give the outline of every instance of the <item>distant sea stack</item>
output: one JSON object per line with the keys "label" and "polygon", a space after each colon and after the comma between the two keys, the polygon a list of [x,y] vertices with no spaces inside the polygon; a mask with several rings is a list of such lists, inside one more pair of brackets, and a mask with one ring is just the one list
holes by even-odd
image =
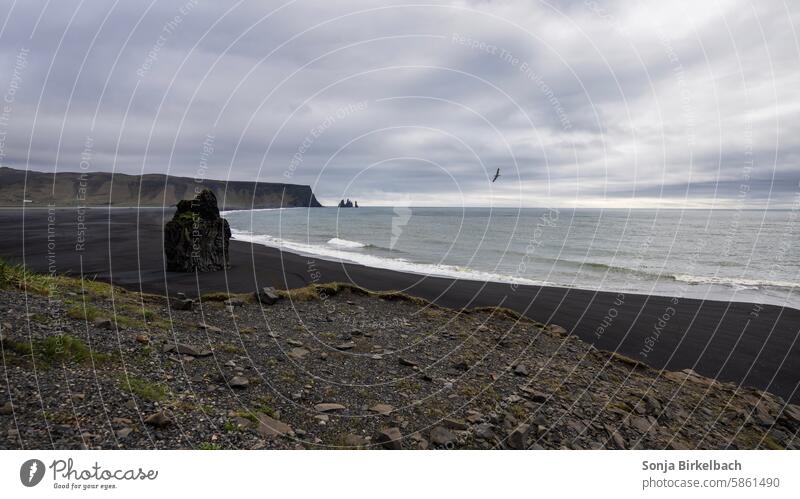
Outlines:
{"label": "distant sea stack", "polygon": [[357,201],[354,202],[349,199],[343,199],[339,202],[338,207],[341,208],[357,208],[359,207]]}
{"label": "distant sea stack", "polygon": [[159,174],[131,175],[100,172],[65,172],[56,174],[14,169],[3,166],[0,170],[0,206],[28,207],[53,205],[66,207],[75,206],[98,206],[159,207],[176,205],[182,199],[193,197],[199,188],[211,190],[219,201],[219,209],[224,210],[293,207],[321,207],[310,187],[306,185],[236,181],[226,181],[201,178],[176,177]]}
{"label": "distant sea stack", "polygon": [[167,270],[177,272],[190,272],[195,271],[206,272],[222,270],[229,268],[229,242],[231,234],[228,222],[220,216],[216,197],[212,191],[205,189],[192,200],[181,200],[173,217],[164,227],[164,249],[166,258]]}

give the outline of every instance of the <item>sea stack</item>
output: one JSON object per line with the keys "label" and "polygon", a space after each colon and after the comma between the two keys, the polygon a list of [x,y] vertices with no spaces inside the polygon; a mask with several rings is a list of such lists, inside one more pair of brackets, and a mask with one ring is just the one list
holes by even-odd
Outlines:
{"label": "sea stack", "polygon": [[341,208],[358,208],[358,205],[357,200],[355,203],[348,198],[347,200],[343,199],[339,202],[338,207]]}
{"label": "sea stack", "polygon": [[228,251],[231,234],[228,222],[220,216],[216,197],[211,190],[205,189],[192,200],[182,200],[178,202],[176,211],[172,219],[164,226],[164,249],[166,258],[167,270],[179,272],[189,272],[193,271],[208,272],[230,268]]}

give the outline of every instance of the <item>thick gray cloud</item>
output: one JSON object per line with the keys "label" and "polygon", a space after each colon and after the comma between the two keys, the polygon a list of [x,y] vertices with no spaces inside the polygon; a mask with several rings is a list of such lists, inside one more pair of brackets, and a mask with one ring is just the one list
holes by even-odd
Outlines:
{"label": "thick gray cloud", "polygon": [[[51,171],[79,170],[82,154],[94,170],[195,176],[206,144],[214,143],[207,177],[311,184],[324,203],[349,195],[365,204],[583,206],[790,206],[800,182],[796,138],[800,129],[800,88],[797,84],[798,46],[795,29],[800,10],[793,3],[737,0],[710,2],[620,2],[441,1],[422,6],[400,2],[336,1],[255,2],[62,0],[58,2],[0,0],[0,90],[8,100],[0,110],[0,159],[5,166]],[[497,166],[503,169],[502,181],[492,185],[487,180]]]}

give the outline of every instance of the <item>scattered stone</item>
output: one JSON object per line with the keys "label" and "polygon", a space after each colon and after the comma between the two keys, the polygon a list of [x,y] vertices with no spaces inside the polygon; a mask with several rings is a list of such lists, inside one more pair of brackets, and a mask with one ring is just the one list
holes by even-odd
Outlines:
{"label": "scattered stone", "polygon": [[354,348],[355,347],[355,343],[351,341],[347,342],[345,342],[338,345],[336,347],[337,350],[349,350]]}
{"label": "scattered stone", "polygon": [[494,439],[496,435],[494,429],[493,425],[489,423],[481,423],[475,427],[475,433],[476,437],[486,440],[490,440]]}
{"label": "scattered stone", "polygon": [[113,323],[111,319],[104,317],[98,317],[94,319],[93,323],[95,327],[103,329],[113,329]]}
{"label": "scattered stone", "polygon": [[224,305],[230,307],[242,307],[246,304],[245,303],[242,299],[238,298],[230,298],[224,302]]}
{"label": "scattered stone", "polygon": [[520,386],[519,389],[523,396],[534,402],[539,403],[544,403],[548,399],[548,395],[542,392],[533,389],[527,386]]}
{"label": "scattered stone", "polygon": [[292,430],[290,426],[274,418],[265,414],[258,414],[257,416],[258,424],[256,430],[261,436],[266,438],[279,436],[283,436],[292,434]]}
{"label": "scattered stone", "polygon": [[484,417],[481,413],[474,411],[468,411],[468,415],[467,415],[466,419],[469,423],[474,424],[481,422],[484,418]]}
{"label": "scattered stone", "polygon": [[389,415],[394,411],[394,407],[390,405],[386,404],[379,403],[369,408],[369,410],[375,413],[382,415]]}
{"label": "scattered stone", "polygon": [[631,425],[640,432],[644,434],[649,433],[653,428],[649,421],[644,418],[636,416],[631,416],[630,421]]}
{"label": "scattered stone", "polygon": [[249,380],[242,376],[235,376],[228,383],[231,388],[243,389],[249,386]]}
{"label": "scattered stone", "polygon": [[418,364],[415,362],[411,360],[404,357],[399,357],[398,360],[401,365],[412,367],[416,367]]}
{"label": "scattered stone", "polygon": [[402,442],[403,436],[401,430],[395,426],[391,428],[383,429],[374,438],[375,442],[385,449],[394,450],[398,450],[402,449]]}
{"label": "scattered stone", "polygon": [[348,434],[343,438],[345,447],[358,448],[362,448],[368,445],[369,441],[365,438],[354,434]]}
{"label": "scattered stone", "polygon": [[800,424],[800,406],[793,404],[787,404],[783,409],[780,418],[795,424]]}
{"label": "scattered stone", "polygon": [[125,427],[116,431],[116,434],[117,438],[123,439],[129,436],[130,434],[133,430],[133,428],[129,427]]}
{"label": "scattered stone", "polygon": [[552,324],[549,326],[549,330],[554,333],[560,335],[567,335],[568,331],[563,327],[558,325]]}
{"label": "scattered stone", "polygon": [[447,419],[442,420],[442,425],[447,428],[453,430],[459,431],[463,431],[468,429],[468,425],[464,422],[459,420],[447,418]]}
{"label": "scattered stone", "polygon": [[288,356],[292,358],[297,360],[302,359],[310,353],[309,351],[303,348],[293,348],[288,352]]}
{"label": "scattered stone", "polygon": [[447,446],[452,445],[456,441],[456,437],[451,431],[446,428],[442,426],[436,426],[431,430],[429,435],[431,443],[437,446]]}
{"label": "scattered stone", "polygon": [[0,415],[9,415],[13,414],[13,407],[11,401],[7,401],[1,406],[0,407]]}
{"label": "scattered stone", "polygon": [[150,343],[150,339],[149,335],[145,334],[140,334],[135,337],[135,341],[139,342],[138,343],[146,345]]}
{"label": "scattered stone", "polygon": [[520,376],[528,376],[529,374],[527,367],[523,364],[517,364],[514,369],[514,374]]}
{"label": "scattered stone", "polygon": [[264,305],[274,305],[280,298],[276,291],[274,287],[265,287],[255,293],[256,300]]}
{"label": "scattered stone", "polygon": [[175,344],[165,344],[163,348],[163,352],[166,353],[174,352],[180,355],[187,355],[195,357],[202,357],[211,355],[212,351],[208,349],[197,346],[181,343],[177,343]]}
{"label": "scattered stone", "polygon": [[177,298],[172,300],[171,301],[171,305],[172,309],[176,310],[185,311],[191,311],[193,308],[194,300],[188,299],[183,299]]}
{"label": "scattered stone", "polygon": [[335,403],[322,403],[314,405],[314,408],[316,411],[325,413],[326,412],[331,412],[344,410],[347,408],[341,404]]}
{"label": "scattered stone", "polygon": [[222,329],[219,328],[205,323],[200,323],[198,326],[199,329],[204,330],[208,333],[222,333]]}
{"label": "scattered stone", "polygon": [[294,347],[301,347],[305,344],[301,341],[296,340],[292,339],[288,339],[290,340],[287,340],[287,344]]}
{"label": "scattered stone", "polygon": [[172,423],[171,419],[162,411],[159,411],[148,416],[144,421],[147,424],[153,426],[157,428],[164,428]]}
{"label": "scattered stone", "polygon": [[618,449],[626,449],[626,444],[624,439],[620,433],[614,428],[608,425],[605,425],[605,428],[614,444]]}
{"label": "scattered stone", "polygon": [[508,436],[507,443],[509,448],[517,450],[522,450],[527,448],[527,441],[531,428],[529,424],[525,424],[523,423],[516,427]]}

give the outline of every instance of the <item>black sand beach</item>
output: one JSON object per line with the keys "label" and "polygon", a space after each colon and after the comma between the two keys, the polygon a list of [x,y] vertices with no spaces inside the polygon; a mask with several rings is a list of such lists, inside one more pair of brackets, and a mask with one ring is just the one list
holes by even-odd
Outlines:
{"label": "black sand beach", "polygon": [[[800,400],[797,389],[800,382],[800,310],[747,303],[732,303],[656,296],[624,295],[571,289],[524,286],[513,289],[510,285],[428,277],[325,261],[231,240],[231,270],[197,275],[165,272],[162,244],[162,221],[172,216],[172,207],[165,212],[159,209],[87,209],[82,227],[79,214],[73,209],[0,210],[0,256],[11,263],[24,263],[30,270],[96,278],[129,288],[158,294],[183,292],[192,296],[213,291],[250,292],[259,287],[296,288],[315,282],[349,282],[372,290],[398,290],[450,307],[505,306],[543,323],[558,324],[601,349],[619,352],[655,367],[676,370],[691,368],[703,375],[765,390],[795,402]],[[642,352],[648,344],[651,348],[645,357]]]}

